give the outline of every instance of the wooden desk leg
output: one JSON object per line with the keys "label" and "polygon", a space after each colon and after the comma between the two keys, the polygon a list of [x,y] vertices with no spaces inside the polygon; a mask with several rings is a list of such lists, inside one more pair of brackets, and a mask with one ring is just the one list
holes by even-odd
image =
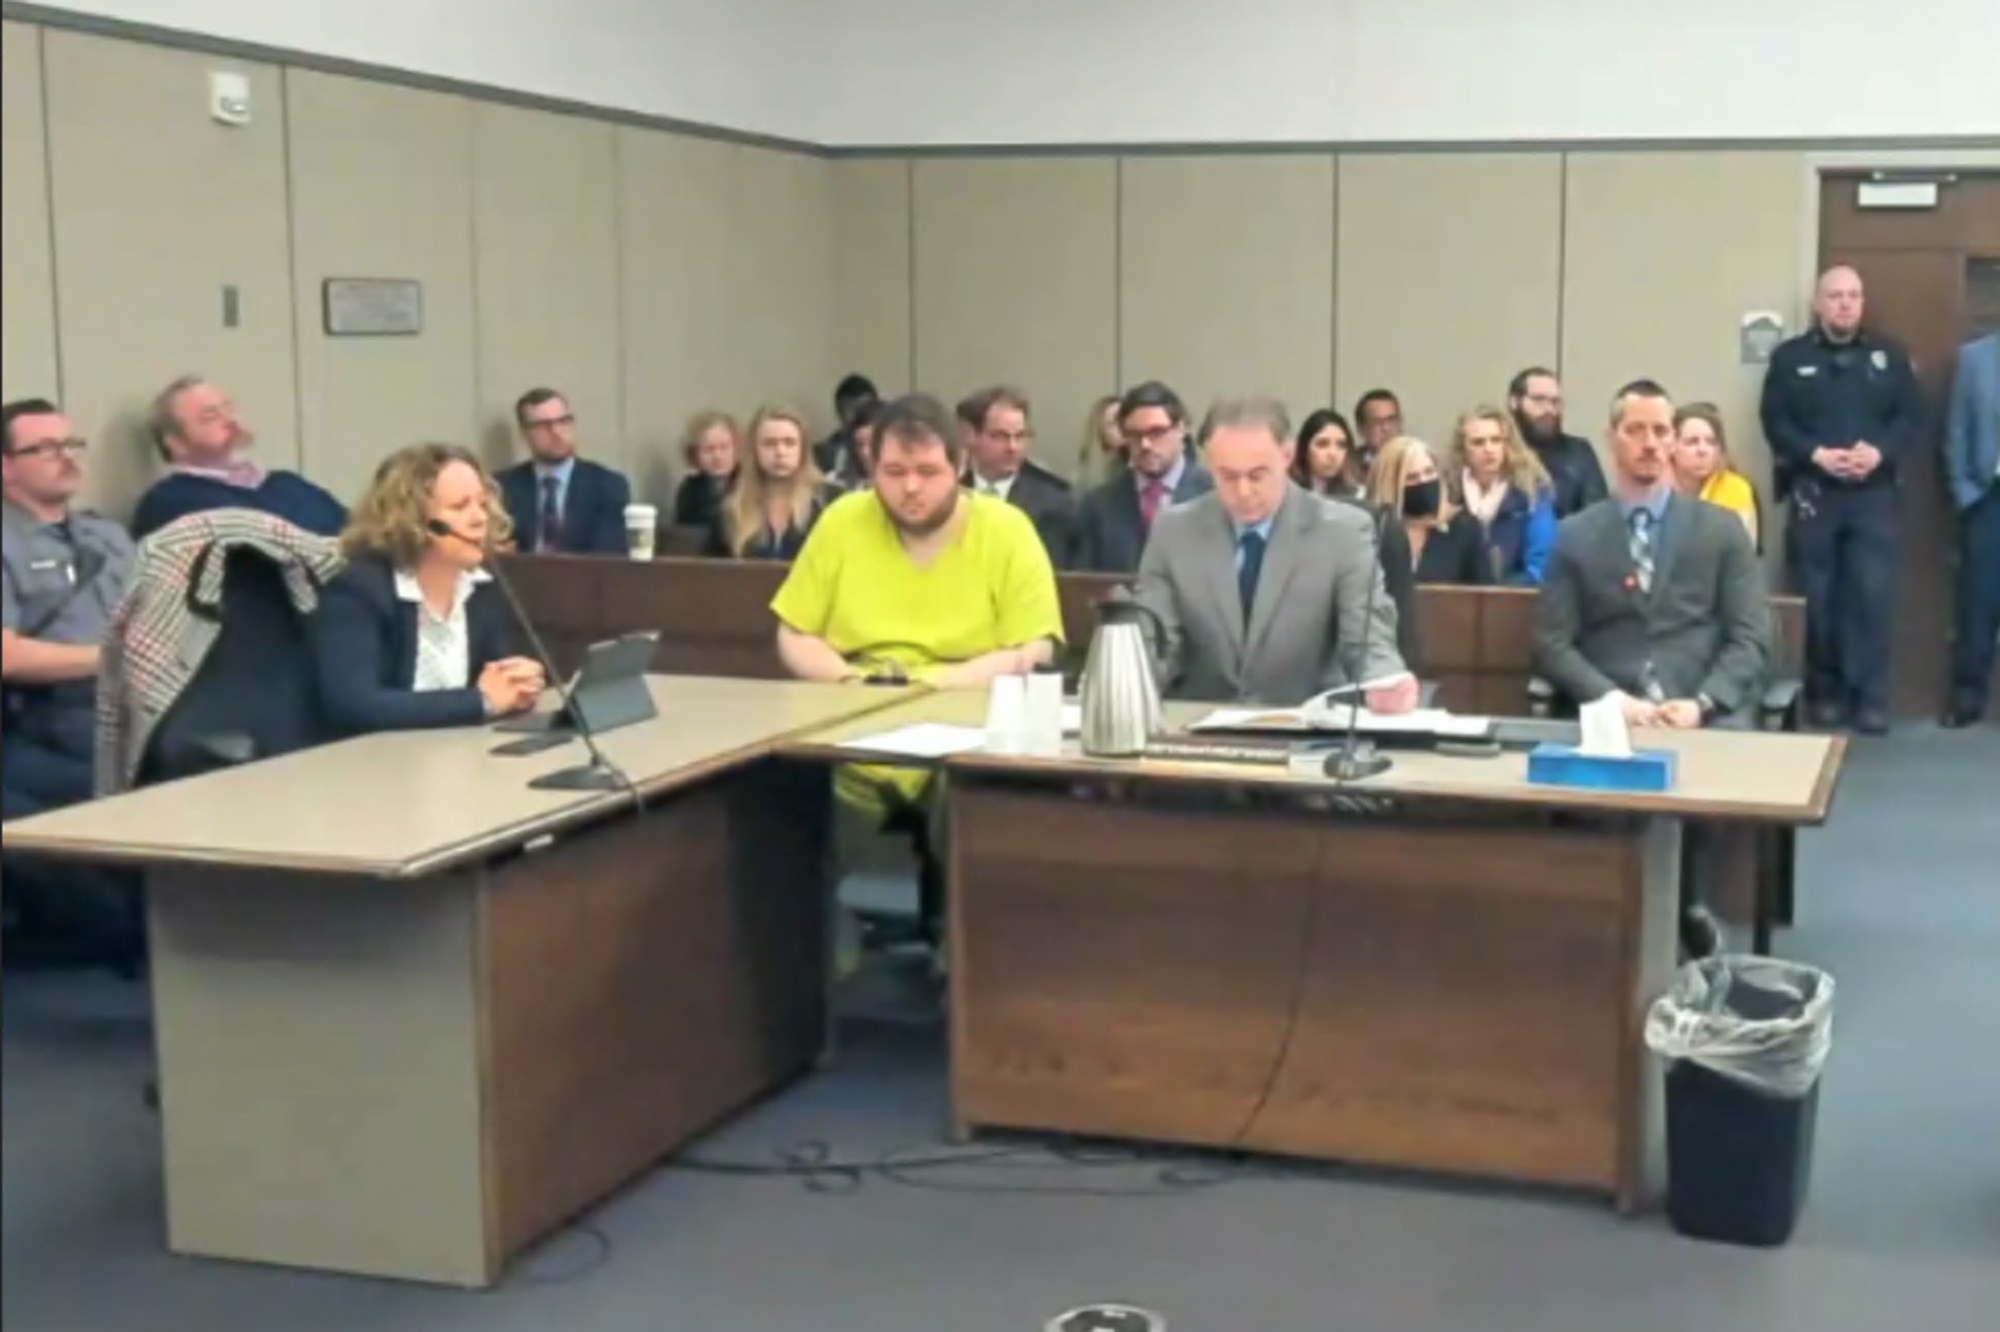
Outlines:
{"label": "wooden desk leg", "polygon": [[150,874],[149,905],[169,1246],[180,1253],[479,1287],[498,1275],[483,1213],[476,969],[477,879],[473,872],[420,883],[375,883],[293,873],[167,868]]}

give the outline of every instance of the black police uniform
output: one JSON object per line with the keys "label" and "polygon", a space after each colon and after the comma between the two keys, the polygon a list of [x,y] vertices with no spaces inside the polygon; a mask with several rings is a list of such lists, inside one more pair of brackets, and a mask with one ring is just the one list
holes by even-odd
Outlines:
{"label": "black police uniform", "polygon": [[[1899,549],[1898,469],[1919,445],[1923,407],[1919,386],[1906,352],[1894,342],[1863,330],[1846,343],[1835,342],[1819,326],[1775,349],[1764,381],[1760,416],[1772,453],[1778,494],[1791,498],[1789,553],[1794,577],[1807,602],[1807,696],[1814,706],[1848,712],[1870,721],[1886,718],[1888,708],[1892,606]],[[1810,461],[1816,448],[1847,448],[1862,440],[1879,450],[1883,461],[1867,478],[1857,481],[1834,477]]]}

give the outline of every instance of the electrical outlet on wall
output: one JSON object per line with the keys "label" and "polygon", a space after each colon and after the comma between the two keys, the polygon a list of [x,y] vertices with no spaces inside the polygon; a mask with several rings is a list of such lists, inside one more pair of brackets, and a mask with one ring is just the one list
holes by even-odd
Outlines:
{"label": "electrical outlet on wall", "polygon": [[249,76],[239,73],[215,71],[209,74],[209,92],[210,112],[213,119],[222,124],[230,126],[245,126],[251,122],[251,92]]}

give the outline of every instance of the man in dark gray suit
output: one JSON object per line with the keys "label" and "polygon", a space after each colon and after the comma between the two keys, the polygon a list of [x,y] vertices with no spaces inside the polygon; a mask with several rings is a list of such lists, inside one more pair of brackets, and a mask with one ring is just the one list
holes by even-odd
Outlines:
{"label": "man in dark gray suit", "polygon": [[964,433],[967,461],[965,485],[976,492],[991,495],[1022,510],[1031,518],[1055,568],[1068,568],[1074,542],[1076,508],[1069,482],[1035,462],[1028,454],[1033,441],[1030,404],[1024,392],[1004,385],[981,390],[958,403],[956,413]]}
{"label": "man in dark gray suit", "polygon": [[1614,400],[1609,440],[1614,462],[1611,496],[1561,523],[1540,598],[1536,639],[1537,668],[1562,692],[1580,703],[1617,693],[1632,725],[1692,728],[1716,722],[1741,723],[1753,715],[1767,673],[1770,637],[1766,593],[1756,557],[1741,523],[1726,510],[1674,493],[1666,460],[1674,433],[1672,401],[1657,383],[1640,379],[1622,389]]}
{"label": "man in dark gray suit", "polygon": [[1283,405],[1266,398],[1236,398],[1216,402],[1202,426],[1202,439],[1216,485],[1213,491],[1160,514],[1138,570],[1137,598],[1162,621],[1165,692],[1174,697],[1291,706],[1338,685],[1368,682],[1367,703],[1375,711],[1403,713],[1416,705],[1419,687],[1398,653],[1395,606],[1383,587],[1376,525],[1364,508],[1315,497],[1289,479],[1294,442]]}
{"label": "man in dark gray suit", "polygon": [[[1562,521],[1542,587],[1536,632],[1536,667],[1562,692],[1580,703],[1616,695],[1632,726],[1692,729],[1706,725],[1748,726],[1759,702],[1768,668],[1770,633],[1764,583],[1748,535],[1738,518],[1719,507],[1673,493],[1667,459],[1674,433],[1672,401],[1659,383],[1638,379],[1618,391],[1611,410],[1611,496]],[[1720,847],[1705,827],[1691,828],[1683,862],[1681,934],[1687,952],[1700,957],[1720,950],[1721,928],[1699,899],[1699,885],[1714,874]]]}
{"label": "man in dark gray suit", "polygon": [[1127,443],[1128,466],[1083,497],[1078,517],[1074,567],[1081,570],[1120,573],[1135,572],[1155,520],[1166,508],[1209,492],[1213,481],[1199,463],[1187,456],[1187,412],[1180,398],[1167,385],[1152,380],[1127,391],[1119,402],[1119,423]]}

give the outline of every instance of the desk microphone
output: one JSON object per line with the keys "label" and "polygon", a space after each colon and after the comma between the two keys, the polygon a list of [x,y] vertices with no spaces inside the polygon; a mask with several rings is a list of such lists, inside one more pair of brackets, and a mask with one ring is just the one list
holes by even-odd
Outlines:
{"label": "desk microphone", "polygon": [[[560,683],[561,676],[550,653],[533,624],[503,568],[497,561],[488,561],[485,566],[525,634],[548,681],[555,686],[561,700],[558,715],[567,715],[591,760],[588,764],[558,771],[533,779],[528,785],[538,789],[575,790],[624,790],[632,796],[636,808],[644,802],[632,779],[602,752],[590,723],[574,700],[572,690]],[[485,543],[465,535],[440,519],[426,521],[428,532],[439,537],[448,537],[479,549],[484,554],[492,554]]]}
{"label": "desk microphone", "polygon": [[1359,734],[1359,718],[1366,701],[1364,682],[1367,676],[1377,590],[1384,577],[1381,552],[1388,510],[1378,507],[1371,512],[1371,564],[1368,596],[1365,605],[1363,634],[1360,647],[1360,660],[1355,673],[1355,695],[1350,701],[1350,720],[1342,746],[1325,760],[1324,774],[1340,785],[1377,776],[1392,767],[1392,759],[1378,751],[1372,740],[1362,749]]}

